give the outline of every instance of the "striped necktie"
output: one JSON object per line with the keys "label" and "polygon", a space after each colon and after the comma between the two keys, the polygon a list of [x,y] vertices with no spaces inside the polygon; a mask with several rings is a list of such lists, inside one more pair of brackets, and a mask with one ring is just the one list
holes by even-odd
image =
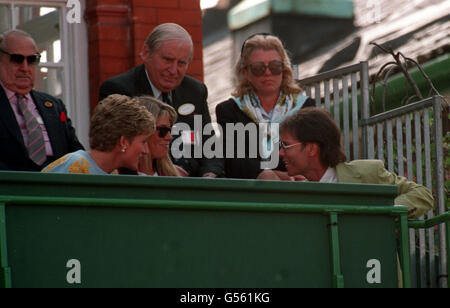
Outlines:
{"label": "striped necktie", "polygon": [[34,161],[37,165],[41,165],[45,162],[46,158],[45,144],[42,130],[37,120],[28,108],[26,102],[25,97],[17,94],[17,102],[19,110],[23,117],[25,122],[25,126],[28,134],[28,141],[27,148],[29,155],[30,159]]}

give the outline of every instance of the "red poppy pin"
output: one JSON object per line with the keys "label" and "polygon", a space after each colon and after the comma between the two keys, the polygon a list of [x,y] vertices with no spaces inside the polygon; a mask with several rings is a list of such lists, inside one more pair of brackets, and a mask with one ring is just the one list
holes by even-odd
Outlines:
{"label": "red poppy pin", "polygon": [[67,116],[66,116],[65,112],[61,112],[60,116],[60,120],[61,122],[65,122],[67,120]]}

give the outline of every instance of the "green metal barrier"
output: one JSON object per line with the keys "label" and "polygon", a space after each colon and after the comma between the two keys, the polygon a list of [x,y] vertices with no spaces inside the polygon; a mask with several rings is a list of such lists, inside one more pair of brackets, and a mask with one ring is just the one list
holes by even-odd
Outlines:
{"label": "green metal barrier", "polygon": [[398,255],[401,263],[403,286],[408,288],[410,279],[407,222],[407,208],[392,205],[397,192],[396,186],[375,185],[302,183],[216,179],[79,175],[0,172],[0,285],[7,287],[275,287],[398,287]]}
{"label": "green metal barrier", "polygon": [[[408,227],[414,229],[426,229],[433,228],[442,224],[444,224],[443,228],[446,232],[442,235],[445,237],[445,249],[441,249],[440,253],[445,254],[436,259],[440,260],[439,265],[436,269],[437,269],[437,278],[436,284],[441,286],[450,288],[450,283],[448,283],[448,275],[450,272],[450,257],[449,253],[450,243],[450,212],[446,212],[442,214],[426,220],[412,220],[408,222]],[[426,276],[425,279],[429,281],[434,277],[427,267],[424,274]],[[429,251],[428,254],[432,254],[433,257],[435,257],[436,251]],[[439,267],[442,269],[440,269],[444,274],[439,275]],[[415,270],[420,273],[420,268]],[[444,271],[445,268],[446,274]],[[445,283],[442,281],[445,280]]]}

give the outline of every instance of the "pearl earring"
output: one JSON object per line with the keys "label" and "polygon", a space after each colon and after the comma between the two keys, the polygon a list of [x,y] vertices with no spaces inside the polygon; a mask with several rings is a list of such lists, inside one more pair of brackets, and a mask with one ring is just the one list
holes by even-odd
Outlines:
{"label": "pearl earring", "polygon": [[123,147],[121,150],[122,154],[123,153],[126,151],[126,147]]}

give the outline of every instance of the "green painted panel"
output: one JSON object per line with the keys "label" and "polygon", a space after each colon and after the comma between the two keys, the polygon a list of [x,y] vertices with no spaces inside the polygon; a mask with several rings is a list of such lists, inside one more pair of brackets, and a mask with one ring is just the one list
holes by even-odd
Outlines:
{"label": "green painted panel", "polygon": [[[385,287],[394,288],[398,286],[397,271],[397,246],[395,234],[395,226],[392,222],[392,217],[385,216],[353,215],[346,215],[339,218],[341,249],[341,256],[343,260],[343,272],[346,283],[345,287],[356,288],[379,287]],[[378,278],[381,283],[376,283]]]}
{"label": "green painted panel", "polygon": [[[93,287],[273,287],[314,287],[330,285],[330,276],[326,222],[326,216],[278,213],[221,212],[188,210],[182,211],[115,208],[94,208],[23,206],[10,206],[7,211],[8,221],[7,227],[9,247],[9,261],[12,268],[12,287],[61,287],[70,286]],[[81,266],[81,284],[69,284],[65,278],[69,270],[66,265],[70,259],[79,259]],[[306,230],[316,230],[313,234],[309,232],[299,233],[299,225]],[[317,263],[324,266],[310,266]]]}
{"label": "green painted panel", "polygon": [[[396,286],[396,274],[395,219],[400,215],[406,215],[407,208],[392,206],[397,190],[395,186],[343,184],[301,183],[216,179],[184,179],[157,177],[79,175],[0,172],[0,202],[5,203],[0,238],[0,254],[2,261],[1,285],[17,287],[271,287],[331,287],[337,278],[340,286],[387,287]],[[381,283],[367,283],[367,261],[372,259],[381,261]],[[336,216],[333,243],[330,234],[330,213]],[[337,276],[333,276],[333,256],[329,247],[336,247],[338,263],[334,262]]]}
{"label": "green painted panel", "polygon": [[244,0],[231,9],[228,14],[228,25],[231,30],[236,30],[255,22],[260,19],[267,17],[271,14],[293,14],[314,16],[349,19],[354,17],[353,10],[354,6],[352,0]]}
{"label": "green painted panel", "polygon": [[397,188],[391,185],[349,184],[336,184],[264,181],[254,180],[242,180],[156,177],[83,175],[49,174],[18,172],[0,172],[0,195],[21,196],[83,197],[103,198],[171,200],[248,202],[257,204],[262,203],[272,203],[281,204],[285,203],[304,204],[313,203],[317,204],[376,205],[392,205],[397,193]]}
{"label": "green painted panel", "polygon": [[336,18],[353,18],[353,2],[350,0],[281,0],[283,1],[276,0],[272,0],[273,9],[275,12],[286,13],[295,13],[314,16],[322,16]]}

